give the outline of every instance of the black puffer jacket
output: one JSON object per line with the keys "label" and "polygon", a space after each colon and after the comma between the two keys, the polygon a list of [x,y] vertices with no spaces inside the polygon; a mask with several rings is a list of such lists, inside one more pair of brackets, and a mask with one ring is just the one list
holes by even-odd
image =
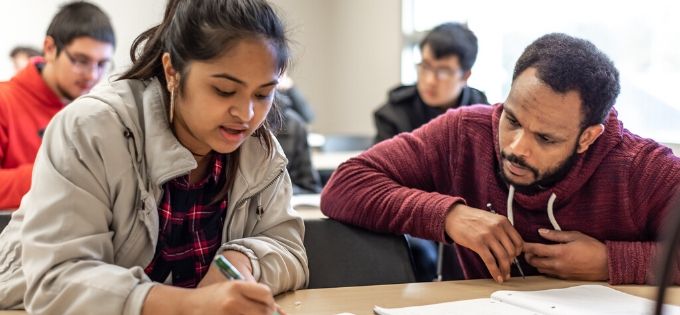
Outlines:
{"label": "black puffer jacket", "polygon": [[[418,93],[415,85],[409,85],[407,86],[400,86],[390,91],[388,95],[388,101],[374,112],[374,121],[376,126],[377,132],[375,139],[375,143],[388,139],[402,132],[409,132],[428,122],[432,119],[445,112],[448,108],[444,109],[427,106],[422,100]],[[484,93],[471,87],[465,86],[461,92],[458,103],[450,108],[477,104],[489,104]]]}

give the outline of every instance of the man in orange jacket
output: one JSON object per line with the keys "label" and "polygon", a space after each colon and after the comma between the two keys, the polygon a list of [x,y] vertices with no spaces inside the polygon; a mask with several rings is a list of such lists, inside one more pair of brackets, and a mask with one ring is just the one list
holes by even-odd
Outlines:
{"label": "man in orange jacket", "polygon": [[33,162],[41,143],[44,130],[52,117],[69,102],[90,90],[101,78],[110,66],[115,44],[115,36],[108,16],[98,7],[90,3],[77,1],[67,4],[60,9],[51,22],[43,44],[44,58],[36,57],[26,67],[7,82],[0,82],[0,209],[12,209],[18,207],[22,197],[30,188]]}

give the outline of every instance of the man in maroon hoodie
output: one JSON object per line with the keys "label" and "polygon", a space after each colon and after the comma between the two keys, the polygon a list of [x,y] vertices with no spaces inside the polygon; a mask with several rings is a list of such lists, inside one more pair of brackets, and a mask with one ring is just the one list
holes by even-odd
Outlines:
{"label": "man in maroon hoodie", "polygon": [[528,275],[541,273],[567,279],[584,280],[606,280],[613,284],[649,282],[657,250],[656,242],[669,201],[680,184],[680,160],[667,148],[624,129],[613,106],[620,89],[618,72],[611,61],[590,42],[563,34],[549,34],[538,39],[526,48],[515,67],[511,90],[505,102],[494,106],[470,106],[451,110],[411,133],[404,134],[378,144],[358,157],[350,160],[337,169],[322,194],[321,209],[331,218],[379,231],[409,234],[455,245],[465,278],[492,278],[499,282],[509,279],[515,257]]}

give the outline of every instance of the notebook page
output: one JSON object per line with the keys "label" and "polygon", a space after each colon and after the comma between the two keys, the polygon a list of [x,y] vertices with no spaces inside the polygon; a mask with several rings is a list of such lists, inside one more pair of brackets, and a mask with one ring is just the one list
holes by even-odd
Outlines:
{"label": "notebook page", "polygon": [[380,315],[540,315],[534,312],[511,305],[502,303],[488,298],[478,299],[458,301],[427,305],[398,308],[384,308],[377,306],[374,307],[374,313]]}
{"label": "notebook page", "polygon": [[[601,285],[583,285],[562,289],[553,289],[537,291],[496,291],[490,296],[493,299],[525,308],[541,314],[556,315],[577,314],[596,315],[644,315],[653,313],[654,301],[632,295]],[[664,308],[664,315],[680,315],[680,307],[668,305]]]}

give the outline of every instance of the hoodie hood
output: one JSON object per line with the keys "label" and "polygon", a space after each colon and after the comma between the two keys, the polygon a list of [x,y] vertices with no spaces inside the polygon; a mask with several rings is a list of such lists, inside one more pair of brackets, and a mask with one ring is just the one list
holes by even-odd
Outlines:
{"label": "hoodie hood", "polygon": [[[604,123],[605,129],[602,135],[589,147],[587,151],[577,156],[573,165],[564,178],[552,186],[531,195],[512,190],[513,194],[508,196],[508,205],[514,201],[524,209],[532,211],[545,211],[549,208],[563,206],[578,191],[587,183],[609,152],[622,142],[623,138],[623,128],[622,123],[618,120],[616,111],[613,107]],[[499,104],[494,110],[492,117],[492,128],[494,140],[494,149],[496,157],[496,162],[497,170],[501,168],[501,157],[498,137],[499,133],[499,123],[501,114],[503,110],[503,105]],[[509,217],[512,208],[508,207],[508,213]],[[548,211],[550,217],[552,211]]]}

